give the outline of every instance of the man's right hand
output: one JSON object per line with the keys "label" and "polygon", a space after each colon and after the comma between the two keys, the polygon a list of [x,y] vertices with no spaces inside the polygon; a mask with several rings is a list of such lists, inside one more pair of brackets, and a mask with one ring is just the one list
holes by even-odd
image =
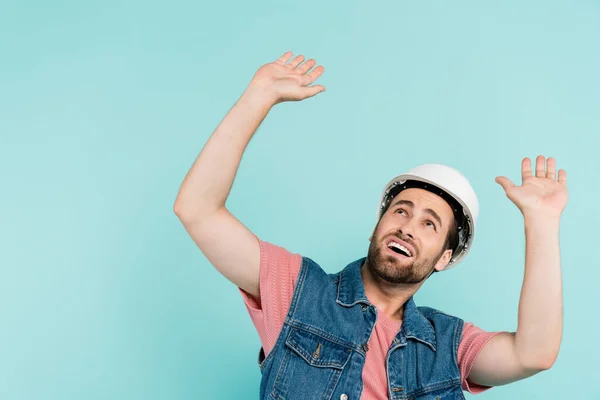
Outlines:
{"label": "man's right hand", "polygon": [[304,59],[303,55],[296,56],[291,62],[287,63],[291,58],[293,53],[288,51],[281,56],[278,60],[261,66],[254,76],[247,90],[250,92],[258,92],[268,97],[270,102],[274,105],[286,101],[299,101],[316,95],[326,89],[321,85],[307,86],[314,82],[321,76],[324,71],[324,66],[319,66],[308,72],[316,63],[315,59],[311,59],[300,65]]}

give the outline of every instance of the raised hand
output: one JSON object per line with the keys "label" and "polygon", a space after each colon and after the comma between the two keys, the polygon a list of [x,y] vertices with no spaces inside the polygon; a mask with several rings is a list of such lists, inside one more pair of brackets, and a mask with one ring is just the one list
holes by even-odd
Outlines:
{"label": "raised hand", "polygon": [[317,94],[326,89],[321,85],[307,86],[314,82],[321,76],[324,71],[324,66],[319,66],[308,72],[316,63],[315,59],[311,59],[300,65],[304,59],[304,55],[298,55],[290,62],[288,63],[293,53],[288,51],[281,56],[278,60],[264,65],[256,72],[249,86],[253,90],[257,90],[270,96],[274,105],[275,104],[286,101],[299,101]]}
{"label": "raised hand", "polygon": [[568,194],[566,184],[566,171],[562,169],[558,171],[558,181],[556,175],[556,160],[550,156],[547,161],[547,170],[544,156],[540,155],[536,160],[535,177],[532,173],[530,159],[525,157],[522,161],[522,186],[517,186],[507,178],[503,176],[496,177],[495,181],[501,185],[504,189],[508,198],[517,206],[524,215],[534,214],[552,217],[559,217],[564,209],[568,199]]}

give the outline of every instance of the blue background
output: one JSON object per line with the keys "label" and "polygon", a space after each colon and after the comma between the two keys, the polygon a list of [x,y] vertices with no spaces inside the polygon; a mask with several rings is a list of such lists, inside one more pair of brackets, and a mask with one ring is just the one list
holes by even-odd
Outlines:
{"label": "blue background", "polygon": [[246,151],[226,206],[260,238],[314,259],[332,273],[366,253],[381,190],[390,178],[421,163],[443,163],[457,168],[471,180],[482,206],[472,253],[456,269],[432,277],[415,296],[418,303],[440,308],[489,330],[515,330],[524,263],[523,217],[493,178],[504,174],[520,185],[520,164],[522,157],[553,156],[568,173],[569,202],[563,216],[560,235],[564,286],[564,330],[561,352],[553,368],[524,381],[492,389],[478,399],[600,399],[594,388],[598,373],[600,323],[594,307],[600,303],[598,249],[598,149],[600,86],[600,3],[596,1],[453,1],[236,2],[60,1],[51,2],[4,0],[0,5],[0,399],[257,399],[260,376],[256,363],[260,342],[235,286],[220,276],[193,243],[172,210],[180,184],[211,133],[241,94],[257,68],[289,50],[315,59],[326,68],[319,81],[328,91],[303,102],[278,104],[264,121]]}

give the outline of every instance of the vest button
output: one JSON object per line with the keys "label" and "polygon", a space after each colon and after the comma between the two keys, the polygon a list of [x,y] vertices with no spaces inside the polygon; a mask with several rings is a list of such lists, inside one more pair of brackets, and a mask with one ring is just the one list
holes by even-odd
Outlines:
{"label": "vest button", "polygon": [[348,398],[347,394],[343,393],[345,394],[341,394],[340,399],[341,400],[348,400]]}
{"label": "vest button", "polygon": [[369,349],[369,347],[367,343],[364,343],[362,346],[363,349],[366,353]]}

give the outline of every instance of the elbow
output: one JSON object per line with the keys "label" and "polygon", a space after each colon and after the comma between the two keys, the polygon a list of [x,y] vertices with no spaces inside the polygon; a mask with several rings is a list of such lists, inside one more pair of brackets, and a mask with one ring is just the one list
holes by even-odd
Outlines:
{"label": "elbow", "polygon": [[196,211],[192,211],[189,207],[185,206],[180,202],[175,202],[173,209],[174,214],[182,221],[186,220],[185,221],[197,218],[197,213],[198,215],[197,209]]}
{"label": "elbow", "polygon": [[176,201],[173,207],[173,211],[178,218],[183,222],[191,222],[195,223],[209,218],[213,215],[218,212],[219,208],[209,207],[201,206],[190,207],[190,205],[183,205],[180,201]]}
{"label": "elbow", "polygon": [[181,204],[177,202],[176,201],[173,207],[173,211],[176,216],[181,219],[184,211],[183,210]]}
{"label": "elbow", "polygon": [[518,344],[524,342],[518,342],[515,351],[522,367],[526,370],[534,372],[540,372],[552,368],[556,361],[560,350],[560,336],[555,336],[557,337],[550,338],[542,343],[539,341],[530,341],[530,345],[526,346],[518,346]]}
{"label": "elbow", "polygon": [[173,206],[173,211],[179,219],[189,219],[193,215],[197,214],[202,210],[198,207],[192,207],[193,202],[192,202],[179,194],[176,199]]}
{"label": "elbow", "polygon": [[549,357],[540,361],[539,366],[540,370],[544,371],[545,370],[549,370],[554,364],[557,358],[557,356],[552,356],[554,357]]}
{"label": "elbow", "polygon": [[551,369],[556,361],[558,353],[541,357],[537,357],[536,359],[523,363],[524,367],[528,370],[535,372],[540,372]]}
{"label": "elbow", "polygon": [[179,217],[181,217],[182,213],[182,208],[180,203],[176,201],[173,207],[173,212]]}

